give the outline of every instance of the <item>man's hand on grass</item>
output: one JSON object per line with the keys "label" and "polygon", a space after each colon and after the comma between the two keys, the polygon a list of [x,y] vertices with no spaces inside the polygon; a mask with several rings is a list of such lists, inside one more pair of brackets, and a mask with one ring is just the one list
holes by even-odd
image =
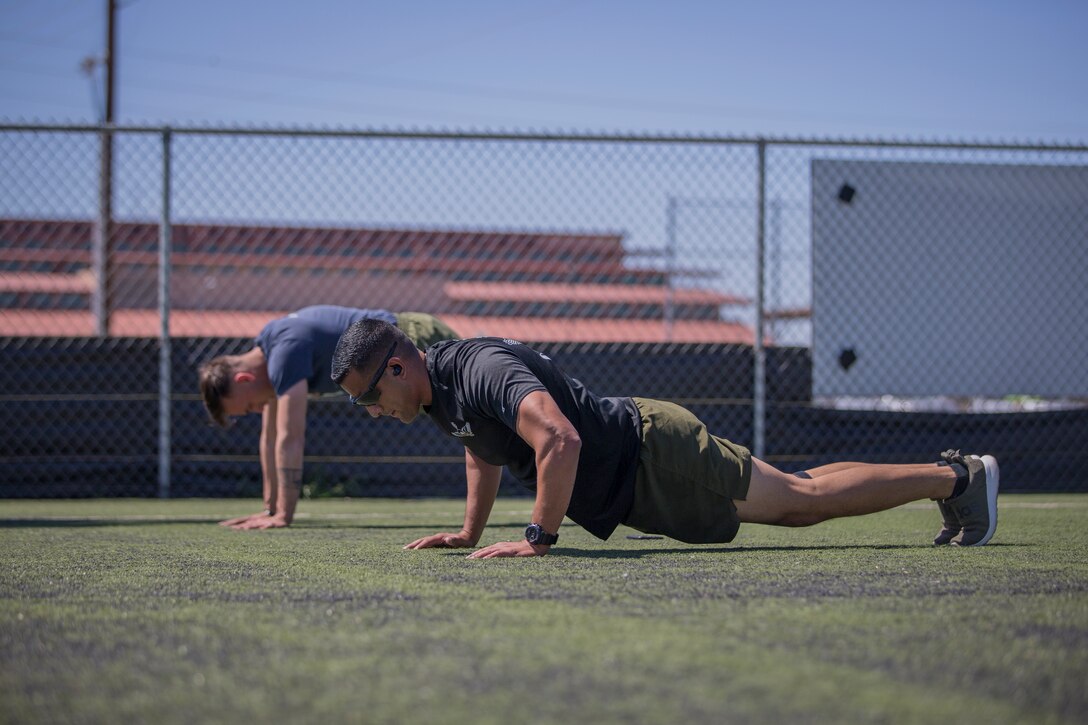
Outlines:
{"label": "man's hand on grass", "polygon": [[290,524],[285,518],[278,515],[261,515],[263,516],[251,517],[246,521],[230,526],[236,530],[259,530],[288,527]]}
{"label": "man's hand on grass", "polygon": [[542,556],[548,553],[550,547],[545,545],[532,544],[525,540],[511,542],[499,542],[480,549],[471,554],[466,558],[475,559],[480,559],[504,557],[521,557]]}
{"label": "man's hand on grass", "polygon": [[266,510],[259,513],[242,516],[226,520],[219,522],[219,525],[226,527],[236,527],[237,525],[245,523],[249,521],[261,518],[265,518],[271,515],[269,511]]}
{"label": "man's hand on grass", "polygon": [[445,532],[435,534],[418,539],[404,546],[403,549],[444,548],[460,548],[473,546],[476,542],[463,530],[456,533]]}

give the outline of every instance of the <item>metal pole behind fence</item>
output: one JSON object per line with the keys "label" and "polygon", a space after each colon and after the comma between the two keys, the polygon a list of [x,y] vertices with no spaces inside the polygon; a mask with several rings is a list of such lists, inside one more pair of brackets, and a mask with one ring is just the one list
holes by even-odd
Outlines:
{"label": "metal pole behind fence", "polygon": [[755,301],[753,387],[753,439],[752,454],[758,458],[764,458],[765,414],[766,397],[765,382],[766,354],[764,346],[764,302],[765,204],[765,168],[766,142],[761,139],[757,144],[758,166],[758,199],[756,249],[756,290]]}
{"label": "metal pole behind fence", "polygon": [[170,209],[171,159],[171,133],[168,128],[162,133],[163,153],[162,202],[160,226],[158,278],[158,298],[160,322],[159,409],[159,463],[158,496],[167,499],[170,494],[171,431],[171,342],[169,325],[170,303],[171,213]]}
{"label": "metal pole behind fence", "polygon": [[100,134],[100,153],[97,220],[93,230],[91,264],[94,283],[90,301],[97,336],[104,337],[109,334],[111,271],[109,262],[112,213],[112,135],[109,130],[102,130]]}
{"label": "metal pole behind fence", "polygon": [[115,49],[117,10],[116,0],[106,0],[106,44],[103,62],[105,67],[105,93],[100,142],[99,192],[98,217],[92,241],[92,268],[95,284],[91,297],[91,306],[95,324],[95,334],[100,337],[108,336],[113,304],[114,271],[111,263],[112,241],[111,236],[112,222],[113,136],[110,130],[114,123],[116,54]]}

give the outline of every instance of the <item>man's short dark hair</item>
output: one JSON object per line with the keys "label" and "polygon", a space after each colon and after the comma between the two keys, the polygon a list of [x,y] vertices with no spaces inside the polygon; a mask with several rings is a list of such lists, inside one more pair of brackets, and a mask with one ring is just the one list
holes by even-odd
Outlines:
{"label": "man's short dark hair", "polygon": [[331,378],[338,385],[342,384],[350,370],[365,370],[372,359],[382,357],[394,342],[398,345],[398,353],[403,351],[406,345],[415,349],[413,344],[404,332],[395,326],[381,320],[365,318],[353,323],[344,331],[339,339],[332,359]]}
{"label": "man's short dark hair", "polygon": [[208,361],[201,365],[198,371],[199,388],[204,405],[213,423],[225,428],[229,426],[229,420],[223,406],[223,398],[229,397],[234,371],[234,367],[229,356],[219,356]]}

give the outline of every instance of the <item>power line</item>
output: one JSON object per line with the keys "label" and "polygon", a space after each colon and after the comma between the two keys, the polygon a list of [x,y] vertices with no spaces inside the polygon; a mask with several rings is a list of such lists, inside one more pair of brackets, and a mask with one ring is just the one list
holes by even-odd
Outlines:
{"label": "power line", "polygon": [[[675,114],[726,115],[750,115],[752,111],[736,107],[707,104],[649,102],[644,100],[562,92],[516,89],[449,82],[439,82],[399,77],[383,77],[338,70],[331,70],[244,61],[133,47],[125,51],[129,57],[186,66],[235,71],[272,77],[354,85],[364,84],[394,90],[420,91],[483,98],[494,100],[545,103],[558,103],[615,110],[633,110]],[[70,48],[71,46],[37,39],[11,38],[8,34],[0,33],[0,40],[7,39],[40,46]],[[783,111],[782,115],[795,112]]]}
{"label": "power line", "polygon": [[[69,11],[63,12],[54,12],[43,18],[34,18],[34,27],[24,29],[33,35],[44,31],[49,33],[49,37],[42,39],[49,43],[56,38],[69,37],[74,30],[81,30],[87,27],[89,23],[99,17],[99,8],[95,7],[91,8],[85,3],[72,2],[72,5],[80,5],[85,12],[77,13]],[[41,7],[33,4],[27,4],[32,7]],[[11,35],[9,32],[0,35]],[[7,27],[12,28],[10,22]]]}
{"label": "power line", "polygon": [[[526,90],[392,77],[384,77],[349,72],[226,59],[136,47],[126,52],[131,58],[218,70],[223,69],[277,78],[291,78],[357,86],[361,83],[393,90],[417,91],[483,98],[492,100],[575,105],[615,110],[620,109],[689,115],[693,113],[716,116],[746,114],[739,108],[698,104],[665,104],[632,99],[608,98],[597,95]],[[236,97],[247,94],[231,88],[209,89],[206,85],[196,92],[217,97]],[[71,48],[71,46],[38,39],[14,38],[18,42],[49,47]],[[291,97],[299,101],[324,103],[329,110],[344,109],[343,104],[328,104],[327,99],[307,98],[292,93]],[[157,81],[157,90],[184,87],[175,81]],[[125,86],[135,86],[130,73],[126,73]],[[4,33],[0,33],[0,40],[8,39]],[[288,102],[278,101],[274,105],[284,105]]]}
{"label": "power line", "polygon": [[0,89],[5,98],[27,101],[38,104],[42,104],[72,109],[77,107],[82,114],[87,112],[85,100],[81,100],[77,102],[73,101],[69,102],[66,98],[59,97],[54,95],[48,96],[25,92],[25,89],[7,90],[9,89]]}
{"label": "power line", "polygon": [[970,119],[907,118],[899,114],[821,112],[810,109],[770,108],[757,108],[720,104],[677,102],[666,99],[650,100],[555,91],[530,90],[462,83],[375,75],[334,69],[323,69],[187,54],[135,47],[128,52],[133,58],[181,65],[239,72],[278,78],[287,78],[337,84],[362,85],[402,91],[418,91],[509,102],[513,101],[572,106],[611,110],[646,112],[670,116],[698,116],[717,119],[744,119],[761,121],[820,116],[827,120],[840,121],[862,121],[873,124],[920,125],[975,122]]}
{"label": "power line", "polygon": [[[717,104],[638,99],[564,92],[518,89],[457,82],[447,82],[367,74],[336,69],[324,69],[191,54],[137,47],[126,50],[126,56],[139,60],[252,74],[258,76],[367,87],[374,87],[397,91],[445,94],[463,98],[482,98],[503,102],[549,104],[551,115],[562,113],[562,106],[595,108],[604,110],[649,112],[663,116],[697,116],[736,121],[742,119],[764,122],[801,116],[836,121],[863,121],[871,124],[922,125],[976,123],[973,119],[908,118],[898,115],[830,112],[808,109],[759,109]],[[306,103],[313,110],[386,115],[423,114],[441,119],[455,113],[466,115],[464,110],[395,107],[388,104],[365,106],[340,102],[314,95],[301,97],[295,91],[251,94],[232,88],[185,85],[172,80],[157,79],[142,83],[131,76],[147,68],[126,69],[124,85],[166,92],[180,92],[218,99],[236,99],[248,97],[249,102],[281,107]],[[0,31],[0,40],[52,48],[73,49],[73,45],[40,38],[29,38]],[[12,66],[6,65],[4,70],[13,70]],[[535,115],[530,122],[540,120]],[[1080,127],[1066,124],[1071,129]]]}
{"label": "power line", "polygon": [[[355,85],[364,84],[395,90],[421,91],[480,97],[503,101],[513,100],[546,103],[561,103],[611,109],[682,113],[720,114],[744,114],[752,111],[738,107],[715,104],[678,103],[565,92],[517,89],[452,82],[441,82],[400,77],[378,76],[339,70],[330,70],[264,63],[256,63],[218,57],[197,56],[181,53],[169,53],[135,46],[128,51],[134,58],[221,70],[223,69],[282,78],[286,77],[302,80]],[[783,115],[797,112],[793,111],[780,111]]]}

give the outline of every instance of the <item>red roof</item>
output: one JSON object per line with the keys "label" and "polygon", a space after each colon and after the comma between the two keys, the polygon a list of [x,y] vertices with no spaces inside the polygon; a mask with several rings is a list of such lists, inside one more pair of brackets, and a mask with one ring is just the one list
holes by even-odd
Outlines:
{"label": "red roof", "polygon": [[[630,320],[567,318],[485,317],[460,315],[441,315],[442,319],[464,337],[481,336],[511,337],[530,342],[704,342],[752,344],[754,335],[748,327],[736,323],[698,320],[676,320],[669,326],[662,320]],[[254,337],[269,320],[285,315],[289,311],[175,311],[171,313],[171,336]],[[90,313],[85,311],[7,310],[0,317],[0,336],[93,336],[94,320]],[[160,329],[158,314],[155,310],[119,310],[114,313],[110,328],[111,335],[141,337],[158,337]]]}
{"label": "red roof", "polygon": [[[653,303],[662,304],[668,299],[668,289],[662,286],[641,285],[483,282],[447,282],[444,286],[444,292],[449,299],[463,301],[557,302],[584,303]],[[698,289],[679,288],[672,291],[673,301],[678,304],[724,305],[729,304],[736,305],[749,304],[749,299]]]}
{"label": "red roof", "polygon": [[[745,325],[714,319],[678,319],[668,324],[645,306],[672,304],[704,308],[707,317],[716,318],[720,306],[749,304],[741,297],[700,289],[667,289],[668,274],[660,270],[630,267],[621,234],[553,234],[549,233],[283,227],[180,224],[173,226],[171,335],[180,336],[250,337],[270,320],[304,305],[319,303],[434,312],[464,335],[511,336],[530,341],[662,342],[667,341],[752,343],[752,332]],[[0,312],[0,336],[93,336],[94,318],[72,294],[90,296],[93,290],[90,243],[94,225],[87,221],[0,219],[0,262],[10,265],[0,276],[0,292],[8,293],[9,305]],[[109,256],[114,279],[110,335],[158,337],[155,283],[159,227],[152,223],[117,222],[110,228],[115,247]],[[491,312],[490,303],[515,303],[504,316],[455,314],[455,310]],[[614,319],[595,315],[604,307],[628,305],[639,309],[617,310]],[[524,303],[541,306],[533,317],[522,315]],[[550,308],[555,316],[540,316]]]}
{"label": "red roof", "polygon": [[11,292],[82,293],[89,294],[93,288],[93,277],[88,270],[83,272],[68,274],[38,273],[20,273],[0,272],[0,291]]}

